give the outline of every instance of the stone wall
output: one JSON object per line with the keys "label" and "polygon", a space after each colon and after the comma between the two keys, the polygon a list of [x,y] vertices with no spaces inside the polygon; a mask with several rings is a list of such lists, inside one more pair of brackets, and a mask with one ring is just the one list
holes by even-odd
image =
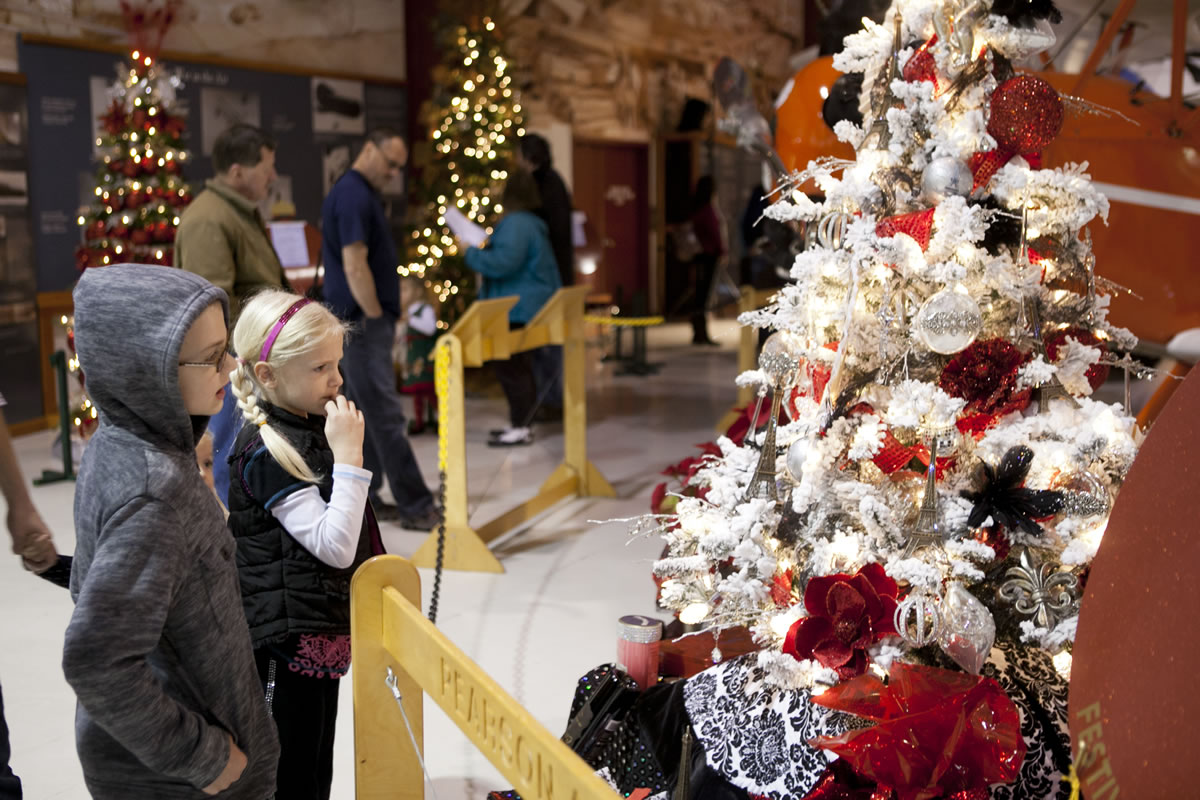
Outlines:
{"label": "stone wall", "polygon": [[[231,3],[225,0],[191,0],[181,7],[177,20],[165,37],[163,48],[201,58],[205,56],[237,59],[299,69],[314,73],[348,73],[378,78],[405,79],[405,0],[251,0]],[[118,0],[25,0],[0,7],[0,70],[15,71],[17,32],[125,45],[128,41]]]}
{"label": "stone wall", "polygon": [[771,97],[793,73],[788,62],[801,45],[803,3],[796,0],[654,0],[509,0],[506,24],[513,59],[526,82],[521,95],[534,126],[551,120],[569,123],[575,136],[594,139],[648,140],[658,133],[673,131],[688,96],[709,100],[712,69],[722,56],[732,57],[745,68],[764,108],[769,108]]}

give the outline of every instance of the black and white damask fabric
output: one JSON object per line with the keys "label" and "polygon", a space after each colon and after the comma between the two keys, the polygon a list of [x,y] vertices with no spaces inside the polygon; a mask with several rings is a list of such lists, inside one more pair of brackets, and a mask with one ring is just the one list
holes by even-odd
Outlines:
{"label": "black and white damask fabric", "polygon": [[1040,648],[999,643],[991,651],[982,674],[997,681],[1017,707],[1021,716],[1021,732],[1028,748],[1017,780],[1011,784],[991,787],[991,797],[996,800],[1068,800],[1071,791],[1062,778],[1070,769],[1070,741],[1068,723],[1068,683],[1058,674],[1048,653]]}
{"label": "black and white damask fabric", "polygon": [[809,691],[780,688],[766,682],[766,672],[756,665],[756,655],[750,654],[714,666],[688,680],[684,692],[686,709],[698,741],[704,748],[708,765],[732,784],[750,793],[778,800],[803,797],[822,775],[829,761],[824,752],[809,745],[807,741],[819,736],[840,734],[847,729],[847,715],[811,704]]}
{"label": "black and white damask fabric", "polygon": [[[816,783],[829,761],[824,752],[806,743],[815,737],[839,735],[852,726],[857,718],[813,704],[808,691],[783,689],[767,683],[753,653],[715,666],[689,679],[684,691],[686,709],[709,766],[738,788],[775,800],[803,797]],[[992,800],[1069,800],[1069,787],[1061,778],[1069,769],[1070,757],[1067,709],[1068,684],[1056,671],[1048,654],[1039,648],[998,644],[991,652],[983,674],[996,680],[1019,709],[1027,753],[1015,783],[991,787]]]}

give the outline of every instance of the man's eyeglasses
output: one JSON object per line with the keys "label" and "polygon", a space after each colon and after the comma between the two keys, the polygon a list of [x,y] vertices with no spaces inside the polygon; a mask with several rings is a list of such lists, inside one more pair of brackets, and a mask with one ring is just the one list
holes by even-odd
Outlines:
{"label": "man's eyeglasses", "polygon": [[215,372],[220,372],[227,356],[229,355],[225,347],[222,347],[213,361],[199,362],[180,362],[179,366],[183,367],[204,368],[213,368]]}

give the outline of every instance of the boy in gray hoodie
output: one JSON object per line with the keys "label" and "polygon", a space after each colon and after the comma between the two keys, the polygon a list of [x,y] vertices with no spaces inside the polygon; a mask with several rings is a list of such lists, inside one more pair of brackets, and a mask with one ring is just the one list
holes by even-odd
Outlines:
{"label": "boy in gray hoodie", "polygon": [[226,294],[204,279],[176,269],[141,265],[119,265],[86,270],[74,291],[76,346],[91,398],[100,411],[101,425],[84,452],[76,488],[74,513],[77,543],[70,588],[76,607],[66,634],[63,669],[77,696],[76,733],[78,753],[90,794],[99,800],[182,800],[209,797],[265,800],[274,794],[278,739],[261,690],[239,592],[233,541],[220,506],[197,470],[195,446],[211,415],[221,407],[232,362],[226,355]]}

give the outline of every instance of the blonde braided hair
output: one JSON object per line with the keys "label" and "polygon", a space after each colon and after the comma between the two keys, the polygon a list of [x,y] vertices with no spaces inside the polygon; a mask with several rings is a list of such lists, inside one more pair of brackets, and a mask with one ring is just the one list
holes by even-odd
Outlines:
{"label": "blonde braided hair", "polygon": [[[235,352],[238,356],[238,367],[230,373],[231,385],[244,419],[249,423],[258,426],[260,435],[269,453],[288,473],[300,480],[315,483],[321,479],[308,466],[293,444],[273,427],[266,412],[259,404],[260,398],[273,402],[272,393],[258,381],[253,370],[270,330],[283,314],[300,298],[291,292],[279,290],[268,290],[256,294],[243,304],[232,338]],[[311,303],[301,308],[283,327],[271,348],[265,363],[274,369],[302,354],[331,335],[344,336],[346,326],[320,303]]]}

